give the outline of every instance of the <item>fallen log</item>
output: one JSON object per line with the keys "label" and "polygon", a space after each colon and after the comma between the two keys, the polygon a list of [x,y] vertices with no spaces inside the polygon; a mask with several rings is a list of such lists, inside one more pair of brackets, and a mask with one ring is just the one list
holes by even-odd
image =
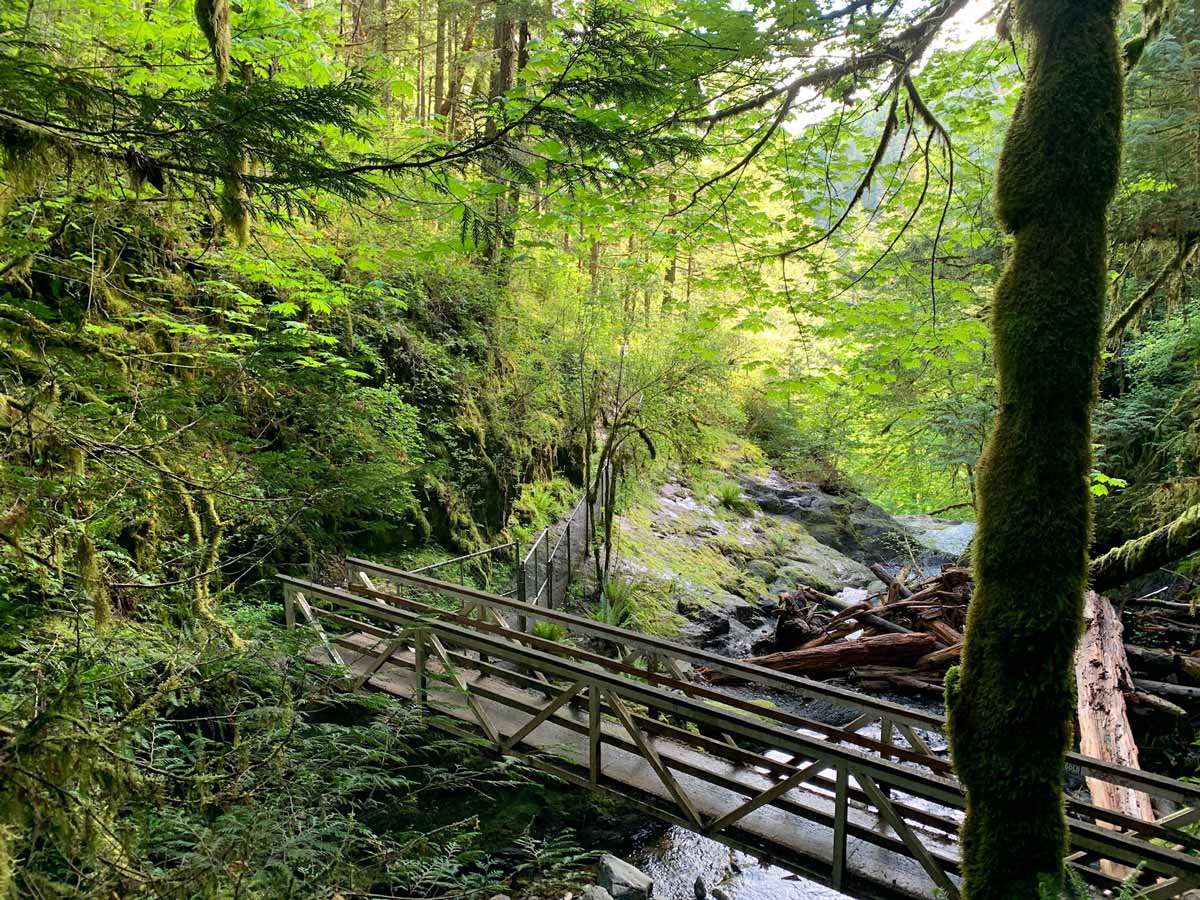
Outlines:
{"label": "fallen log", "polygon": [[1200,504],[1194,504],[1171,522],[1149,533],[1110,550],[1091,562],[1089,569],[1090,582],[1095,590],[1100,591],[1119,585],[1178,561],[1200,549]]}
{"label": "fallen log", "polygon": [[[744,662],[786,672],[811,674],[837,672],[862,666],[883,665],[907,665],[936,648],[934,635],[919,633],[903,634],[888,634],[838,642],[812,648],[788,651],[747,658]],[[735,676],[708,670],[707,677],[712,683],[725,683],[738,680]]]}
{"label": "fallen log", "polygon": [[1125,694],[1128,705],[1163,713],[1175,718],[1183,718],[1187,716],[1186,710],[1165,698],[1135,690]]}
{"label": "fallen log", "polygon": [[[1090,590],[1085,597],[1085,628],[1075,659],[1080,754],[1131,768],[1139,768],[1138,749],[1133,737],[1125,702],[1125,694],[1135,687],[1122,639],[1122,624],[1112,604],[1105,598]],[[1109,781],[1088,777],[1086,781],[1094,805],[1142,821],[1154,821],[1150,795]],[[1102,870],[1115,877],[1124,878],[1128,873],[1127,868],[1104,861]]]}
{"label": "fallen log", "polygon": [[1200,681],[1200,658],[1161,649],[1149,648],[1125,643],[1125,652],[1134,671],[1156,676],[1182,675],[1193,680]]}
{"label": "fallen log", "polygon": [[1137,690],[1175,701],[1193,704],[1200,703],[1200,687],[1194,687],[1146,679],[1134,678],[1133,685]]}
{"label": "fallen log", "polygon": [[915,663],[916,668],[922,670],[928,670],[946,667],[955,663],[961,658],[962,642],[936,650],[921,657]]}
{"label": "fallen log", "polygon": [[912,591],[908,589],[901,579],[898,579],[889,574],[881,564],[873,563],[869,565],[870,571],[889,588],[889,600],[893,599],[890,596],[893,593],[902,599],[906,599],[912,596]]}
{"label": "fallen log", "polygon": [[877,615],[865,612],[855,612],[851,615],[850,611],[859,604],[815,591],[810,591],[808,595],[817,599],[822,603],[847,615],[859,622],[877,629],[895,634],[909,634],[913,633],[911,629],[897,623],[891,622]]}

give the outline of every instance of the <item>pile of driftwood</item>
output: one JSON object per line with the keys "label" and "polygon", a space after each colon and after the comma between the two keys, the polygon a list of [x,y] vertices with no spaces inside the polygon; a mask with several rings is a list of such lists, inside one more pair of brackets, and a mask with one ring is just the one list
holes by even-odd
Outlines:
{"label": "pile of driftwood", "polygon": [[[943,671],[960,657],[967,603],[973,586],[967,569],[947,568],[933,577],[909,581],[907,569],[893,576],[877,565],[872,570],[887,587],[882,593],[847,598],[847,592],[835,597],[807,586],[780,595],[772,651],[746,661],[782,671],[815,676],[841,674],[854,677],[868,687],[889,685],[940,693]],[[719,682],[723,676],[712,672],[711,679]]]}
{"label": "pile of driftwood", "polygon": [[[874,594],[832,596],[806,585],[780,595],[773,638],[766,643],[769,650],[746,661],[781,671],[817,677],[837,675],[855,680],[861,687],[878,689],[888,687],[941,694],[945,669],[960,659],[967,606],[974,586],[967,568],[947,568],[929,578],[912,577],[904,570],[894,577],[879,565],[871,568],[887,589]],[[1121,615],[1101,616],[1095,612],[1095,603],[1112,606],[1103,598],[1089,599],[1083,657],[1094,640],[1108,658],[1105,668],[1129,673],[1121,689],[1125,701],[1135,708],[1182,717],[1200,709],[1200,655],[1140,646],[1121,640]],[[1137,633],[1154,635],[1159,631],[1188,634],[1200,630],[1200,621],[1185,603],[1142,599],[1131,601],[1123,614]],[[718,683],[730,677],[711,671],[709,679]]]}
{"label": "pile of driftwood", "polygon": [[[871,568],[887,589],[872,595],[834,597],[806,586],[780,596],[774,639],[767,643],[772,651],[746,660],[765,667],[808,676],[837,675],[856,679],[859,686],[900,688],[941,694],[945,669],[960,659],[967,606],[974,588],[967,569],[947,568],[934,577],[910,580],[904,570],[894,577],[877,565]],[[1108,599],[1090,590],[1085,597],[1084,628],[1075,662],[1079,750],[1082,754],[1138,769],[1139,754],[1129,716],[1130,709],[1186,720],[1200,713],[1200,655],[1125,643],[1122,611],[1133,633],[1177,639],[1200,631],[1196,611],[1184,603],[1143,598],[1129,602],[1124,610],[1117,610]],[[1130,787],[1089,778],[1086,783],[1094,804],[1143,821],[1155,820],[1149,796]],[[708,677],[717,684],[730,678],[722,673],[707,672]],[[1122,878],[1127,872],[1115,868],[1111,873]]]}

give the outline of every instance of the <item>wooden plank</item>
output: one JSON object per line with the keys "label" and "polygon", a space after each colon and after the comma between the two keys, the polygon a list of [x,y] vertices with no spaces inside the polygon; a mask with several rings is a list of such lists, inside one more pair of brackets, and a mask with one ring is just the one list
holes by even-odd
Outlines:
{"label": "wooden plank", "polygon": [[828,768],[830,763],[825,758],[817,760],[744,802],[743,804],[710,823],[703,832],[707,836],[712,836],[762,806],[772,802],[784,794]]}
{"label": "wooden plank", "polygon": [[464,696],[478,723],[490,741],[499,744],[500,739],[495,726],[489,718],[458,668],[451,660],[441,640],[431,632],[426,639],[442,663],[445,669]]}
{"label": "wooden plank", "polygon": [[401,636],[388,643],[385,647],[359,675],[351,681],[351,690],[359,690],[395,653],[399,649],[407,642],[407,636]]}
{"label": "wooden plank", "polygon": [[588,741],[589,779],[591,785],[595,786],[599,783],[602,761],[602,745],[603,735],[601,725],[601,694],[598,686],[594,684],[588,684],[588,700],[589,716],[587,737]]}
{"label": "wooden plank", "polygon": [[333,662],[340,666],[345,667],[345,663],[339,652],[331,643],[308,603],[303,593],[297,591],[294,595],[294,601],[304,617],[314,629],[328,654]]}
{"label": "wooden plank", "polygon": [[848,792],[849,772],[846,766],[842,765],[837,768],[836,780],[832,870],[832,884],[835,889],[840,890],[845,886],[845,878],[847,866],[847,823],[849,799]]}

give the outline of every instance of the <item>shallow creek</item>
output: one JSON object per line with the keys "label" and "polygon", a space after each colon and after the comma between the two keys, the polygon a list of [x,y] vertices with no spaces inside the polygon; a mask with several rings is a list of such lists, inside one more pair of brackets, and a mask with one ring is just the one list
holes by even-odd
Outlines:
{"label": "shallow creek", "polygon": [[[630,861],[655,880],[655,897],[659,900],[693,900],[696,877],[702,878],[711,898],[716,888],[730,900],[835,900],[846,896],[826,886],[793,874],[785,869],[760,862],[752,855],[736,850],[677,826],[649,825],[635,836]],[[854,711],[822,701],[805,699],[789,692],[767,691],[746,686],[727,686],[724,692],[746,699],[768,699],[776,708],[829,724],[844,725],[857,715]],[[902,696],[886,692],[871,692],[874,696],[922,710],[941,712],[941,705],[925,697]],[[920,735],[934,752],[946,751],[946,743],[941,735],[919,730]],[[861,729],[863,736],[880,738],[879,725],[875,724]]]}

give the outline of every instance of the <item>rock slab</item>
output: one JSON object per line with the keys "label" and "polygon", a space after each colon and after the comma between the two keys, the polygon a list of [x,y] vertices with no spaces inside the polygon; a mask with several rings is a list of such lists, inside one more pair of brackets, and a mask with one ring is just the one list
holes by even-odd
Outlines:
{"label": "rock slab", "polygon": [[651,900],[653,893],[653,882],[651,878],[629,863],[611,854],[603,854],[599,864],[599,885],[610,894],[613,900]]}

